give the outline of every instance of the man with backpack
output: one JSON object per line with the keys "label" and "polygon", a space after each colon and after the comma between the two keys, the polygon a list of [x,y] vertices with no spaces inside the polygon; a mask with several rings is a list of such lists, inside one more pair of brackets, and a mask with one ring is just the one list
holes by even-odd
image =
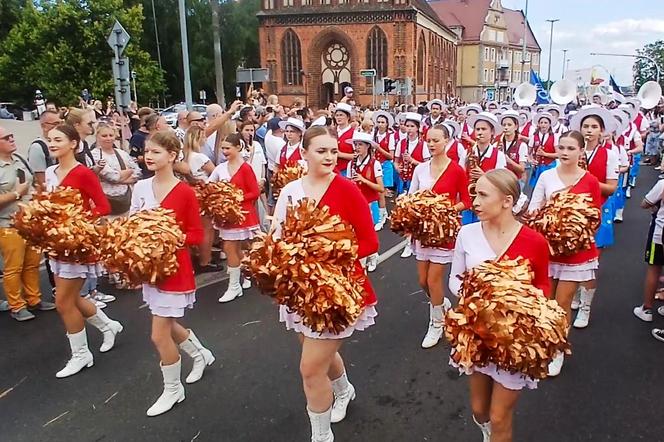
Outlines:
{"label": "man with backpack", "polygon": [[57,111],[47,110],[40,115],[40,126],[43,134],[32,142],[28,150],[28,163],[32,169],[35,175],[35,180],[38,184],[43,185],[45,181],[45,169],[54,163],[50,156],[47,142],[48,132],[61,123],[60,117]]}

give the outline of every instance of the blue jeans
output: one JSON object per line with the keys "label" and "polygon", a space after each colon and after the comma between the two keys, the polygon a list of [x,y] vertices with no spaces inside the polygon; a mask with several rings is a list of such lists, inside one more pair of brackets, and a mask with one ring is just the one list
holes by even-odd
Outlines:
{"label": "blue jeans", "polygon": [[86,277],[84,284],[81,289],[80,294],[80,295],[84,297],[96,290],[98,277],[88,277],[87,279]]}

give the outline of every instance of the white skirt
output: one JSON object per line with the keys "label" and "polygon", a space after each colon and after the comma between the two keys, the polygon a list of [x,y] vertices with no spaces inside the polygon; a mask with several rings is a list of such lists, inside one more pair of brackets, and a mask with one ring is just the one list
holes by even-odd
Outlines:
{"label": "white skirt", "polygon": [[522,388],[532,389],[536,389],[539,381],[535,379],[520,373],[511,373],[501,369],[491,362],[485,366],[474,366],[468,369],[464,369],[459,366],[450,358],[449,364],[458,369],[460,374],[470,375],[476,372],[490,377],[505,388],[510,390],[517,391],[524,389]]}
{"label": "white skirt", "polygon": [[554,279],[563,281],[584,282],[594,280],[596,272],[599,266],[599,262],[598,259],[594,259],[585,263],[577,264],[565,264],[553,262],[550,262],[549,267],[549,277]]}
{"label": "white skirt", "polygon": [[187,293],[178,294],[166,293],[160,290],[156,287],[148,284],[143,284],[143,299],[148,305],[153,316],[179,318],[183,317],[186,308],[192,309],[196,300],[195,295],[195,291]]}
{"label": "white skirt", "polygon": [[342,339],[350,337],[356,331],[363,331],[375,324],[375,318],[378,314],[375,306],[369,306],[364,309],[357,321],[353,325],[349,326],[338,334],[328,332],[318,333],[313,331],[308,327],[303,324],[301,316],[296,313],[290,313],[285,305],[279,305],[279,312],[280,322],[285,323],[287,329],[300,333],[309,338],[316,339]]}
{"label": "white skirt", "polygon": [[248,240],[253,239],[260,230],[260,226],[258,225],[245,228],[223,229],[215,227],[219,232],[219,235],[221,239],[229,241],[235,241]]}
{"label": "white skirt", "polygon": [[417,261],[426,261],[438,264],[448,264],[452,262],[454,251],[450,249],[426,247],[422,246],[420,241],[416,240],[414,243],[414,250],[416,257]]}
{"label": "white skirt", "polygon": [[49,258],[49,262],[52,272],[57,276],[64,279],[85,279],[91,277],[99,277],[104,274],[104,270],[100,263],[86,264],[71,263],[60,261],[55,259]]}

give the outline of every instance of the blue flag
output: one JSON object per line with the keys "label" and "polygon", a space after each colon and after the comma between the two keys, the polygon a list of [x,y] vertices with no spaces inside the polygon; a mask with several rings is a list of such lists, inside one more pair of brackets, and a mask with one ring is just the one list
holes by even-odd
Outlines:
{"label": "blue flag", "polygon": [[614,91],[618,93],[622,93],[613,76],[611,74],[610,76],[610,85],[613,90]]}
{"label": "blue flag", "polygon": [[550,104],[550,99],[548,91],[545,89],[539,76],[535,71],[531,69],[530,72],[530,83],[537,87],[537,104]]}

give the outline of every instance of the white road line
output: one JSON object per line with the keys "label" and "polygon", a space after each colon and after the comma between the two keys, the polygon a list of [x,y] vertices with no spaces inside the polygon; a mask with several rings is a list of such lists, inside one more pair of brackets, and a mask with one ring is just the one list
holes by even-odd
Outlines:
{"label": "white road line", "polygon": [[381,264],[382,263],[403,249],[407,244],[409,240],[407,239],[406,239],[379,255],[377,262],[377,264]]}

